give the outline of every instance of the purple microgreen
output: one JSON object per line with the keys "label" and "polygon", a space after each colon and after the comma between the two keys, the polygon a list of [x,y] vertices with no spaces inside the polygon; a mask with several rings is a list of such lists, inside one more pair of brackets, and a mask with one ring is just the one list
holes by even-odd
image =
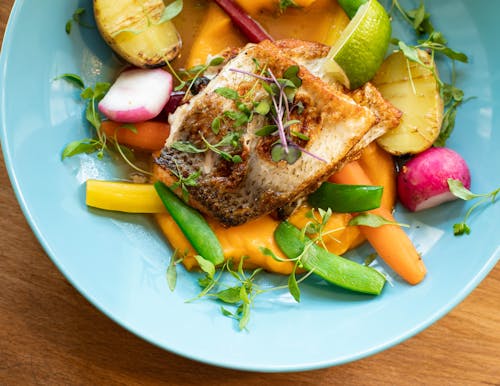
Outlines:
{"label": "purple microgreen", "polygon": [[323,158],[314,154],[314,153],[308,151],[304,148],[294,143],[293,143],[290,145],[297,149],[301,152],[310,156],[322,162],[327,163],[327,162],[328,161]]}

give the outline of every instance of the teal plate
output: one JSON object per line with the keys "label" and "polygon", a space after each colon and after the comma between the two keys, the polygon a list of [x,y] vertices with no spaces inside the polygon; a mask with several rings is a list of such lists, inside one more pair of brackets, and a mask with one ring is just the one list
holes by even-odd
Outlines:
{"label": "teal plate", "polygon": [[[98,80],[111,80],[119,63],[94,30],[75,26],[69,37],[64,31],[65,24],[77,7],[90,7],[87,0],[52,0],[50,6],[39,0],[17,0],[8,24],[1,56],[1,124],[2,146],[9,175],[25,216],[46,252],[71,283],[92,303],[118,323],[146,340],[177,354],[206,363],[236,369],[273,372],[307,370],[336,365],[362,358],[388,348],[416,334],[447,313],[473,290],[499,260],[500,204],[490,205],[474,214],[470,220],[472,232],[469,236],[453,237],[452,224],[461,219],[470,204],[456,201],[427,212],[410,214],[399,208],[396,217],[411,224],[410,234],[424,256],[429,274],[421,285],[413,287],[394,277],[381,296],[374,298],[341,291],[313,278],[303,283],[301,304],[296,304],[286,291],[269,293],[256,300],[247,331],[239,332],[235,321],[221,315],[218,304],[208,299],[191,303],[184,302],[198,293],[197,276],[180,269],[177,290],[169,292],[165,275],[171,252],[150,217],[88,210],[84,202],[84,181],[89,178],[115,178],[120,175],[111,162],[86,155],[61,162],[61,151],[68,142],[87,136],[82,105],[77,91],[65,82],[53,80],[63,73],[78,73],[89,85]],[[472,99],[459,108],[456,130],[448,145],[462,154],[470,166],[473,178],[472,190],[487,193],[500,185],[500,113],[500,83],[497,16],[500,12],[500,1],[427,1],[435,26],[449,38],[450,46],[469,54],[470,64],[458,66],[458,83]],[[410,31],[395,21],[395,35],[406,40],[413,38]],[[265,274],[262,280],[275,284],[287,279]],[[440,70],[446,78],[451,70],[444,64]],[[365,247],[355,253],[359,259],[368,251]]]}

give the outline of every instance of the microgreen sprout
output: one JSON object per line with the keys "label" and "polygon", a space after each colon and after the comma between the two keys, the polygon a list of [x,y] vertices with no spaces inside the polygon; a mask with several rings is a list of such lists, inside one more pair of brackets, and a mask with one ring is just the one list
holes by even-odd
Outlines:
{"label": "microgreen sprout", "polygon": [[91,29],[96,27],[87,23],[82,20],[82,16],[84,15],[86,11],[85,8],[78,7],[73,13],[71,19],[68,20],[65,25],[65,30],[66,34],[70,34],[72,30],[73,23],[75,23],[81,26],[82,27]]}
{"label": "microgreen sprout", "polygon": [[194,66],[188,69],[179,71],[180,72],[175,71],[171,65],[168,61],[166,62],[168,67],[170,71],[179,83],[175,88],[174,91],[185,91],[184,99],[188,97],[196,83],[210,67],[216,67],[220,65],[224,62],[224,57],[213,57],[208,64]]}
{"label": "microgreen sprout", "polygon": [[237,131],[229,131],[217,144],[212,144],[201,134],[201,138],[206,147],[199,148],[187,141],[178,141],[173,143],[171,147],[179,151],[190,153],[203,153],[210,150],[219,155],[224,159],[232,162],[237,163],[242,162],[242,158],[239,154],[234,155],[222,149],[223,148],[231,147],[235,149],[238,149],[240,145],[240,141],[241,133]]}
{"label": "microgreen sprout", "polygon": [[189,192],[188,187],[197,186],[197,180],[201,174],[201,170],[199,170],[190,174],[186,177],[183,176],[176,161],[174,160],[176,167],[176,171],[172,170],[171,172],[177,177],[177,181],[169,187],[173,190],[180,188],[182,192],[182,197],[185,203],[187,202],[189,197]]}
{"label": "microgreen sprout", "polygon": [[106,82],[97,82],[94,87],[86,87],[81,77],[75,74],[67,73],[56,78],[55,80],[63,79],[81,91],[80,96],[86,103],[85,114],[86,119],[96,136],[70,142],[63,150],[62,155],[62,159],[85,153],[88,154],[95,153],[99,159],[103,158],[105,153],[111,151],[116,151],[119,155],[130,167],[143,174],[152,174],[144,170],[133,163],[134,157],[133,151],[127,147],[118,143],[116,136],[117,130],[122,129],[130,130],[136,133],[137,129],[133,124],[123,124],[116,129],[113,137],[106,136],[101,129],[102,118],[97,108],[99,102],[110,88],[110,84]]}
{"label": "microgreen sprout", "polygon": [[266,115],[271,122],[255,132],[256,136],[265,136],[273,134],[277,132],[279,139],[271,148],[271,157],[273,161],[278,162],[283,160],[290,164],[295,163],[300,157],[302,153],[307,154],[324,162],[325,160],[307,151],[294,142],[293,138],[305,141],[310,140],[307,135],[291,129],[294,125],[302,123],[296,119],[291,119],[291,113],[296,109],[298,115],[302,114],[304,107],[301,101],[294,103],[295,96],[302,83],[302,79],[298,76],[299,70],[299,66],[293,65],[287,68],[283,73],[282,78],[277,78],[270,68],[263,68],[258,61],[255,60],[256,70],[261,72],[258,74],[238,69],[230,69],[230,71],[250,76],[259,80],[262,87],[267,93],[270,99],[270,103],[266,102],[266,109],[258,112],[262,115]]}
{"label": "microgreen sprout", "polygon": [[[245,256],[241,257],[236,267],[233,260],[226,260],[222,266],[216,271],[213,264],[199,256],[195,257],[205,275],[197,281],[202,290],[197,296],[186,301],[191,302],[204,298],[212,298],[224,304],[220,309],[223,315],[236,320],[240,330],[246,329],[250,318],[251,310],[257,296],[272,291],[289,289],[292,296],[297,299],[294,294],[302,278],[298,281],[293,279],[288,280],[289,284],[269,287],[263,287],[257,283],[258,274],[262,272],[262,268],[258,268],[251,271],[245,271],[244,266]],[[225,274],[229,274],[234,280],[226,280]]]}
{"label": "microgreen sprout", "polygon": [[470,216],[475,209],[489,201],[492,203],[494,203],[498,194],[500,193],[500,188],[495,189],[489,193],[484,194],[480,194],[472,193],[469,189],[465,188],[461,181],[450,178],[447,181],[450,191],[453,194],[460,199],[469,201],[475,199],[480,199],[470,207],[466,213],[464,218],[462,222],[456,223],[453,226],[454,235],[459,236],[459,235],[470,234],[471,230],[467,222]]}

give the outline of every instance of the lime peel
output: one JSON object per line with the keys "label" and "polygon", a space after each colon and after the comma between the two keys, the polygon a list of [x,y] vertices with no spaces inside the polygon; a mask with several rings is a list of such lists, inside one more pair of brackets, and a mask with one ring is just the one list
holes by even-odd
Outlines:
{"label": "lime peel", "polygon": [[[347,87],[353,89],[360,87],[374,76],[384,59],[389,45],[391,34],[391,25],[390,20],[383,6],[376,0],[370,0],[360,6],[354,17],[342,33],[338,40],[332,47],[324,63],[323,70],[327,73],[331,74]],[[342,81],[342,73],[339,75],[339,66],[349,81],[349,82]]]}

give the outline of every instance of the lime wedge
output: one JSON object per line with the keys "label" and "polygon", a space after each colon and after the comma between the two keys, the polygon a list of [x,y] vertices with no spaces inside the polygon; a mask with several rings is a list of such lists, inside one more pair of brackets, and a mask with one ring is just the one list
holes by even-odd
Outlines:
{"label": "lime wedge", "polygon": [[383,6],[376,0],[370,0],[360,6],[352,19],[330,50],[323,66],[323,70],[333,76],[351,90],[359,87],[371,79],[375,74],[382,63],[387,51],[391,35],[391,25],[390,20]]}

